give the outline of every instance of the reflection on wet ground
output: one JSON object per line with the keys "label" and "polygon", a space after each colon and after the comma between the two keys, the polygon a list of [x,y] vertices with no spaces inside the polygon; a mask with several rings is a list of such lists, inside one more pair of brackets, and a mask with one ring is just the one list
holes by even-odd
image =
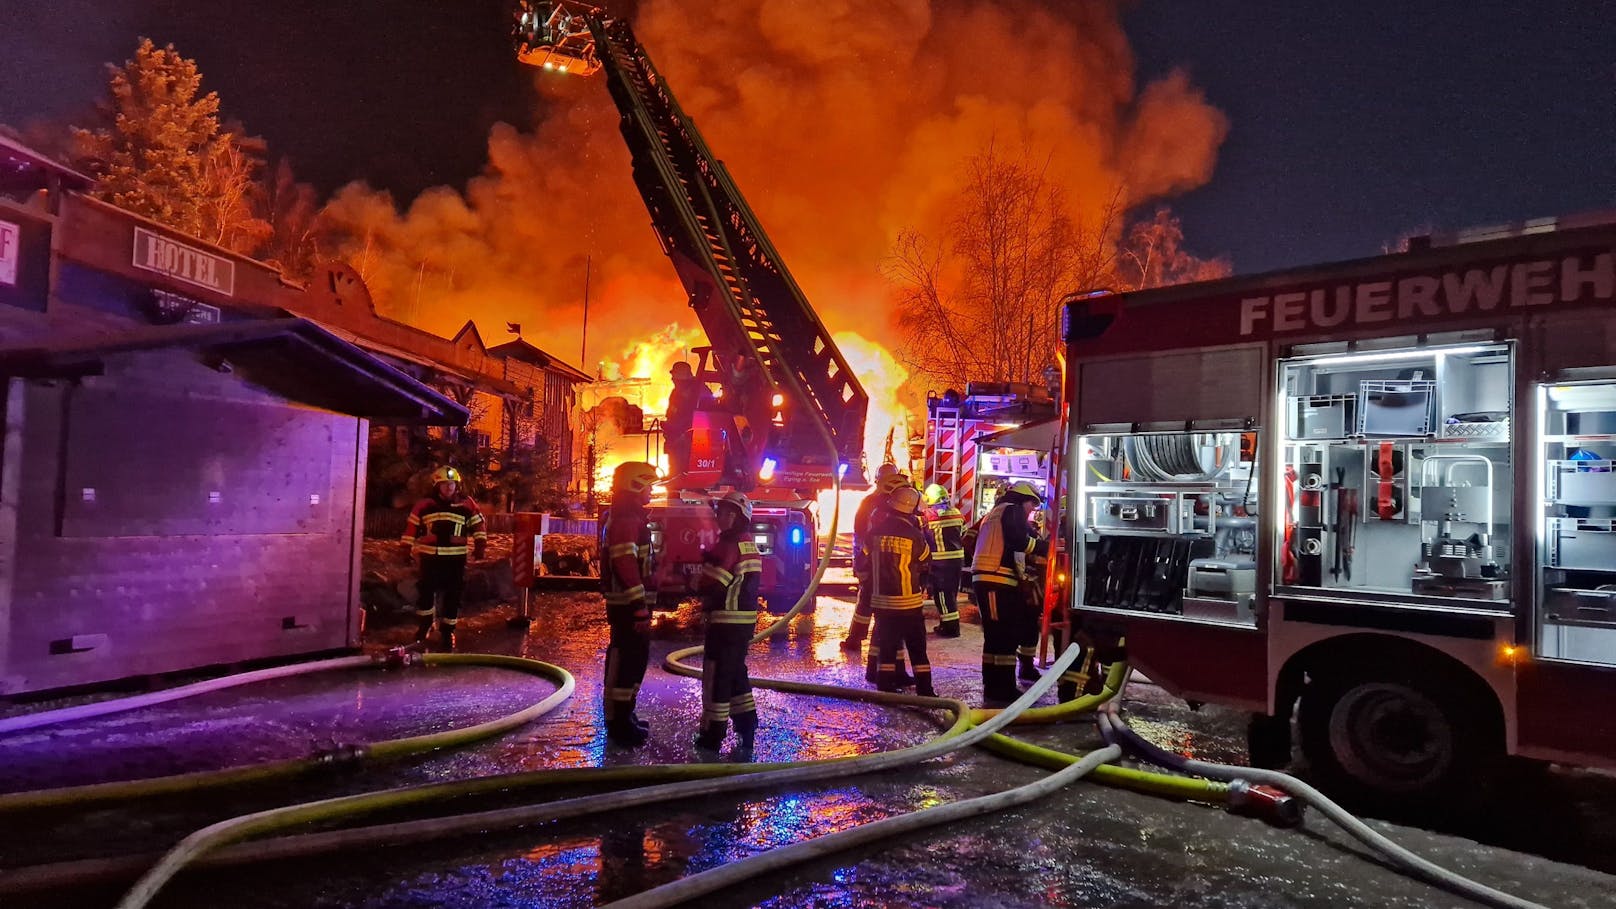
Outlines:
{"label": "reflection on wet ground", "polygon": [[[1279,831],[1208,808],[1086,785],[1069,788],[1040,804],[810,864],[712,900],[714,905],[811,906],[1441,906],[1455,900],[1368,862],[1322,824],[1306,832]],[[789,790],[763,789],[412,846],[185,875],[157,905],[217,906],[224,886],[233,907],[568,907],[597,905],[765,850],[887,817],[1031,782],[1045,773],[975,751],[913,767]],[[653,661],[638,711],[653,727],[652,743],[636,752],[609,746],[601,733],[599,664],[605,641],[598,596],[540,596],[530,629],[507,628],[508,609],[463,621],[462,643],[477,650],[524,655],[566,666],[578,677],[575,697],[552,716],[495,741],[365,772],[72,813],[17,817],[0,822],[0,868],[160,848],[211,821],[280,804],[399,785],[541,768],[686,763],[702,760],[690,743],[700,710],[697,683],[660,670],[664,654],[700,641],[699,617],[690,606],[658,616]],[[465,725],[519,709],[551,691],[550,682],[503,670],[448,668],[401,673],[353,672],[283,680],[113,717],[0,739],[0,789],[11,790],[170,773],[301,755],[327,742],[352,743]],[[940,714],[760,691],[759,762],[842,757],[915,744],[937,733]],[[1616,906],[1610,877],[1445,836],[1385,825],[1397,838],[1458,869],[1555,906]],[[752,674],[863,687],[863,661],[838,650],[852,607],[844,600],[825,597],[786,634],[752,648]],[[1215,761],[1243,762],[1243,718],[1231,711],[1190,712],[1159,689],[1143,684],[1129,691],[1134,728],[1171,750]],[[941,694],[975,700],[979,692],[980,628],[968,624],[964,639],[928,642]],[[1017,732],[1029,741],[1076,753],[1099,745],[1091,726],[1070,724]],[[107,905],[116,890],[79,891],[1,900],[7,907]],[[403,642],[408,628],[372,630],[377,647]],[[457,807],[462,811],[517,803],[506,794]],[[599,791],[555,788],[533,800]]]}

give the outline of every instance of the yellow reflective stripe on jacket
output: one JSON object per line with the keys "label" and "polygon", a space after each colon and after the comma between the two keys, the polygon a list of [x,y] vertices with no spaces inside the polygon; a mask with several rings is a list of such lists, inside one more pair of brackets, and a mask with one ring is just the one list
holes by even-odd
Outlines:
{"label": "yellow reflective stripe on jacket", "polygon": [[608,549],[608,557],[613,559],[625,556],[633,557],[638,555],[638,544],[633,542],[625,542],[611,545]]}
{"label": "yellow reflective stripe on jacket", "polygon": [[708,564],[703,566],[701,570],[702,575],[711,579],[721,585],[728,587],[733,581],[735,577],[733,573],[715,565]]}
{"label": "yellow reflective stripe on jacket", "polygon": [[932,560],[937,561],[962,560],[964,557],[964,552],[961,548],[956,550],[941,550],[932,552]]}
{"label": "yellow reflective stripe on jacket", "polygon": [[[746,586],[747,575],[761,575],[762,565],[756,545],[750,542],[740,542],[738,547],[742,557],[736,564],[726,591],[723,613],[737,616],[750,615],[755,621],[756,613],[756,603],[742,605],[740,601],[741,594]],[[734,622],[740,619],[729,619]]]}
{"label": "yellow reflective stripe on jacket", "polygon": [[925,600],[924,594],[918,592],[912,594],[890,595],[872,594],[870,600],[872,607],[880,609],[921,609]]}
{"label": "yellow reflective stripe on jacket", "polygon": [[605,592],[604,596],[608,604],[619,605],[634,603],[638,603],[644,600],[646,595],[646,589],[643,584],[625,590]]}
{"label": "yellow reflective stripe on jacket", "polygon": [[415,542],[412,550],[418,554],[423,554],[444,556],[457,555],[465,555],[469,552],[467,545],[447,546],[440,546],[427,543]]}

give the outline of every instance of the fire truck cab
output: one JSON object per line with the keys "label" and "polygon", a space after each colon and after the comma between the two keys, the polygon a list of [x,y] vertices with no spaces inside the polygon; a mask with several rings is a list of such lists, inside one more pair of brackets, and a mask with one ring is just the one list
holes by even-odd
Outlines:
{"label": "fire truck cab", "polygon": [[1507,754],[1589,765],[1616,766],[1616,226],[1558,228],[1353,261],[1134,293],[1073,296],[1064,310],[1066,427],[1058,479],[1066,505],[1061,533],[1072,552],[1071,628],[1094,643],[1118,645],[1146,676],[1185,700],[1230,705],[1253,713],[1253,761],[1276,766],[1289,758],[1293,712],[1302,752],[1327,788],[1364,797],[1418,798],[1455,792]]}

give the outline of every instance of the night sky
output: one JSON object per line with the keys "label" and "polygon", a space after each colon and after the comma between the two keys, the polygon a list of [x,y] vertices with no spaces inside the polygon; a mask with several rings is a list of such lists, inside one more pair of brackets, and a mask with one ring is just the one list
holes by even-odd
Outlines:
{"label": "night sky", "polygon": [[[1368,3],[1147,0],[1132,5],[1124,20],[1138,59],[1140,82],[1182,65],[1232,124],[1209,185],[1172,201],[1197,252],[1226,253],[1241,272],[1372,254],[1409,229],[1457,228],[1616,206],[1616,4],[1597,0],[1535,4],[1470,2]],[[526,130],[538,112],[530,74],[514,62],[506,45],[504,4],[498,0],[349,0],[320,2],[136,0],[0,0],[0,122],[20,128],[44,120],[76,120],[104,90],[103,61],[124,61],[143,34],[199,60],[208,87],[221,93],[226,109],[324,191],[360,177],[405,201],[430,184],[461,184],[484,165],[488,127],[501,119]]]}

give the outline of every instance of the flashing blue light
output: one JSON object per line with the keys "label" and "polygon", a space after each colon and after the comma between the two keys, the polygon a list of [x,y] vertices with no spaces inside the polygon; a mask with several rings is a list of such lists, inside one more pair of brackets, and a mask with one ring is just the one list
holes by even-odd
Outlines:
{"label": "flashing blue light", "polygon": [[838,479],[844,478],[848,470],[849,465],[844,462],[838,465],[837,472]]}
{"label": "flashing blue light", "polygon": [[794,545],[799,545],[804,541],[805,535],[803,528],[799,527],[792,527],[789,534],[790,542]]}
{"label": "flashing blue light", "polygon": [[764,458],[758,477],[761,482],[767,483],[773,480],[777,466],[777,462],[772,458]]}

